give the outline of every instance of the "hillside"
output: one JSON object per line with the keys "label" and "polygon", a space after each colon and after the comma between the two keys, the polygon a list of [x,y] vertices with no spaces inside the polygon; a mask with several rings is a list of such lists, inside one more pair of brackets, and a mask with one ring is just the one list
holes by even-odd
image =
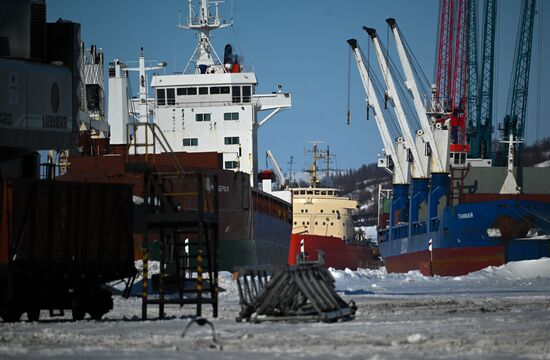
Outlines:
{"label": "hillside", "polygon": [[[361,166],[359,169],[353,169],[333,175],[330,180],[333,186],[342,189],[343,194],[359,200],[361,208],[356,217],[355,221],[357,226],[365,226],[375,225],[377,220],[377,206],[378,188],[381,183],[384,188],[389,188],[391,184],[391,175],[384,170],[377,167],[375,162],[370,164]],[[525,147],[523,152],[522,161],[523,166],[550,166],[550,138],[546,138],[536,143]]]}

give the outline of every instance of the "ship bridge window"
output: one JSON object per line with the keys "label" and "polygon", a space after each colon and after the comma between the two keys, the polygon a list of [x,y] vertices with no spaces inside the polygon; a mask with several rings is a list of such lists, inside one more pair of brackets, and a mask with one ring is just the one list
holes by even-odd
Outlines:
{"label": "ship bridge window", "polygon": [[328,193],[325,191],[321,191],[321,195],[325,195]]}
{"label": "ship bridge window", "polygon": [[240,103],[241,101],[241,87],[239,86],[232,86],[232,102],[235,103]]}
{"label": "ship bridge window", "polygon": [[251,102],[251,86],[243,86],[242,88],[243,100],[241,101],[246,102]]}
{"label": "ship bridge window", "polygon": [[239,137],[225,137],[224,140],[224,144],[227,145],[238,145],[239,143]]}
{"label": "ship bridge window", "polygon": [[177,88],[177,91],[176,92],[178,96],[179,96],[187,95],[187,88]]}
{"label": "ship bridge window", "polygon": [[333,195],[333,191],[328,191],[328,195]]}
{"label": "ship bridge window", "polygon": [[158,106],[162,106],[166,104],[165,91],[165,89],[157,89],[157,104]]}
{"label": "ship bridge window", "polygon": [[220,87],[220,93],[223,94],[229,94],[230,92],[230,87],[228,86],[224,86]]}
{"label": "ship bridge window", "polygon": [[299,190],[298,192],[297,190],[293,192],[294,195],[298,195],[299,194]]}
{"label": "ship bridge window", "polygon": [[314,194],[315,192],[315,195],[319,195],[320,193],[320,191],[319,190],[315,190]]}
{"label": "ship bridge window", "polygon": [[196,138],[184,138],[183,141],[183,146],[198,146],[198,139]]}
{"label": "ship bridge window", "polygon": [[199,122],[206,121],[210,121],[211,119],[211,114],[209,113],[199,113],[197,114],[196,115],[196,121]]}
{"label": "ship bridge window", "polygon": [[308,191],[307,192],[308,195],[313,195],[313,191],[310,190]]}
{"label": "ship bridge window", "polygon": [[173,88],[168,88],[170,89],[166,89],[167,106],[168,105],[175,105],[175,89]]}
{"label": "ship bridge window", "polygon": [[199,87],[198,92],[199,90],[199,95],[207,95],[208,93],[208,87]]}
{"label": "ship bridge window", "polygon": [[210,93],[211,95],[215,95],[220,94],[220,87],[210,87]]}
{"label": "ship bridge window", "polygon": [[229,121],[235,120],[239,120],[239,113],[237,112],[233,112],[235,113],[224,113],[224,120]]}
{"label": "ship bridge window", "polygon": [[197,95],[197,88],[195,87],[189,87],[191,88],[187,88],[187,95]]}
{"label": "ship bridge window", "polygon": [[300,193],[301,195],[305,195],[305,190],[301,190]]}
{"label": "ship bridge window", "polygon": [[450,155],[450,159],[452,164],[459,165],[465,165],[466,163],[466,153],[464,152],[451,152]]}
{"label": "ship bridge window", "polygon": [[238,167],[238,162],[236,161],[225,161],[224,166],[225,169],[237,169]]}

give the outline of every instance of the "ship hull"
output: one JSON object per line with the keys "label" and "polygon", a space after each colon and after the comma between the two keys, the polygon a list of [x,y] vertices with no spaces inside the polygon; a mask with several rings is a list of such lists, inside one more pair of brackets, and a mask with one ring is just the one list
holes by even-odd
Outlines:
{"label": "ship hull", "polygon": [[233,271],[237,268],[241,267],[262,265],[279,266],[286,264],[289,247],[289,239],[291,228],[291,224],[286,221],[274,218],[268,215],[255,211],[253,213],[253,222],[247,224],[252,235],[244,238],[236,238],[230,233],[225,233],[220,236],[220,270]]}
{"label": "ship hull", "polygon": [[[312,235],[304,234],[291,234],[290,249],[288,255],[288,263],[291,265],[295,264],[297,260],[314,261],[318,261],[321,253],[323,266],[338,269],[343,269],[348,268],[352,269],[363,268],[372,268],[377,266],[370,247],[358,244],[348,244],[340,238],[331,236]],[[304,250],[302,256],[301,244],[303,244]]]}
{"label": "ship hull", "polygon": [[[419,270],[425,274],[448,276],[463,275],[490,266],[498,266],[510,261],[527,260],[550,256],[550,241],[546,235],[550,234],[550,203],[542,198],[531,198],[511,197],[490,201],[485,197],[482,202],[471,202],[444,208],[441,218],[432,219],[429,225],[424,221],[393,227],[390,231],[386,230],[380,231],[379,244],[381,254],[388,272],[406,272],[412,270]],[[430,252],[430,239],[433,246]],[[532,231],[537,228],[537,235]]]}
{"label": "ship hull", "polygon": [[[174,153],[186,170],[198,170],[208,173],[216,173],[218,180],[219,228],[219,270],[232,271],[237,267],[260,265],[280,266],[286,264],[289,247],[289,241],[292,227],[291,220],[291,204],[258,190],[251,188],[248,174],[219,169],[219,154],[213,153],[196,154]],[[124,183],[133,185],[134,196],[143,196],[143,177],[125,171],[126,156],[95,156],[93,157],[72,158],[70,172],[58,178],[60,180],[79,180],[79,181]],[[140,219],[141,211],[134,211],[135,222],[134,227],[135,256],[137,260],[142,257],[143,239],[145,219]],[[149,233],[149,258],[154,260],[159,258],[158,234]],[[155,154],[155,166],[166,170],[172,166],[173,158],[167,154]]]}

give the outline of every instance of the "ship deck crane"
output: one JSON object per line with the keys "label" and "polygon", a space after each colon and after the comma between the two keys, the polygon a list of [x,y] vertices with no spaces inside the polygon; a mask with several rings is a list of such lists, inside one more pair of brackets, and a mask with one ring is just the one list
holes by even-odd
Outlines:
{"label": "ship deck crane", "polygon": [[413,99],[414,107],[421,125],[425,142],[429,145],[430,159],[430,169],[432,173],[448,173],[448,155],[449,133],[447,129],[442,125],[438,125],[433,129],[426,112],[426,108],[423,103],[414,75],[409,57],[405,49],[402,37],[397,24],[396,20],[389,17],[386,21],[390,27],[395,40],[398,53],[405,76],[406,80],[405,85],[411,93]]}
{"label": "ship deck crane", "polygon": [[411,130],[397,91],[394,80],[385,55],[384,54],[380,41],[375,29],[372,28],[362,27],[370,36],[375,48],[376,54],[388,91],[388,99],[395,110],[398,122],[405,140],[405,147],[412,153],[412,178],[426,178],[428,174],[427,167],[427,162],[424,158],[426,157],[425,154],[420,154],[413,138]]}
{"label": "ship deck crane", "polygon": [[[355,39],[347,40],[353,51],[364,88],[366,92],[369,107],[373,108],[375,120],[383,142],[386,155],[393,163],[394,168],[393,175],[393,195],[390,213],[390,226],[397,224],[403,221],[408,221],[407,217],[409,212],[409,163],[407,162],[408,150],[400,146],[404,145],[399,138],[397,143],[401,148],[398,154],[396,148],[392,140],[385,120],[371,79],[367,67],[364,62],[360,49]],[[393,235],[390,230],[389,240]]]}
{"label": "ship deck crane", "polygon": [[365,89],[368,101],[368,106],[372,108],[374,112],[374,117],[384,145],[384,151],[393,163],[394,167],[393,176],[393,184],[408,184],[408,165],[402,157],[398,157],[395,145],[391,137],[379,103],[377,99],[372,80],[371,79],[362,57],[359,46],[356,39],[350,39],[346,41],[351,46],[357,65],[363,85]]}
{"label": "ship deck crane", "polygon": [[275,174],[282,188],[286,186],[286,180],[283,173],[278,164],[274,156],[270,150],[266,150],[266,157],[270,159],[270,160],[273,165]]}
{"label": "ship deck crane", "polygon": [[[410,215],[410,221],[416,221],[418,216],[417,208],[427,197],[428,201],[428,218],[432,219],[438,216],[438,203],[447,195],[450,184],[449,175],[449,153],[450,133],[447,126],[448,121],[440,122],[435,122],[432,126],[427,114],[427,110],[422,101],[412,68],[410,59],[405,47],[395,19],[391,18],[386,20],[392,31],[406,80],[406,86],[412,94],[415,110],[419,119],[423,131],[423,135],[428,145],[426,151],[431,154],[430,161],[431,170],[430,189],[428,195],[427,184],[418,183],[419,190],[413,186],[413,195],[411,196]],[[428,221],[428,228],[431,229],[433,225],[432,221]],[[436,111],[441,110],[436,108]]]}

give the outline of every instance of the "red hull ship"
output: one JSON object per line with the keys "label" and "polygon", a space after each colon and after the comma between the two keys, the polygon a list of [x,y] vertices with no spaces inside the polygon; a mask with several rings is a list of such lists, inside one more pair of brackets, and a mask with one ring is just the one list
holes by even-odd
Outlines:
{"label": "red hull ship", "polygon": [[366,239],[361,239],[356,235],[352,216],[358,205],[356,200],[341,196],[339,189],[318,187],[319,180],[316,175],[317,169],[316,160],[329,158],[329,150],[317,152],[317,144],[313,146],[313,163],[309,171],[311,175],[309,187],[291,189],[293,209],[293,226],[288,257],[288,263],[292,265],[299,261],[319,261],[326,267],[341,269],[374,268],[380,265],[378,250]]}
{"label": "red hull ship", "polygon": [[314,235],[304,234],[292,234],[289,251],[288,263],[293,266],[298,261],[321,261],[324,266],[339,269],[352,268],[350,269],[378,267],[376,259],[378,257],[375,249],[366,244],[361,243],[349,244],[345,242],[340,238],[331,236]]}

